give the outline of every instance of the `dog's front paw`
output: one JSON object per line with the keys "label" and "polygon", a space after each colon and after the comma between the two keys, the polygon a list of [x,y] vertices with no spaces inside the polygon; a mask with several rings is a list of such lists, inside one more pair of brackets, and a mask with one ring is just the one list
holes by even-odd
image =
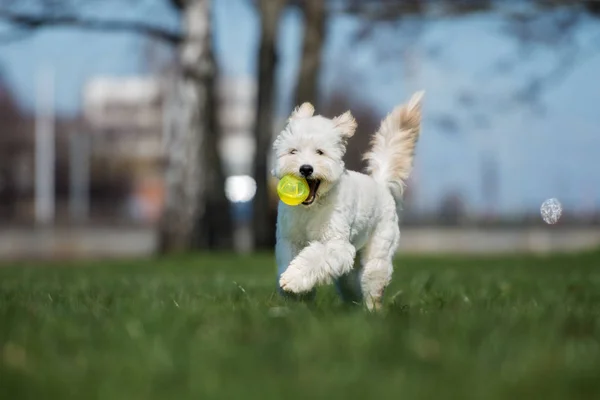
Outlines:
{"label": "dog's front paw", "polygon": [[284,290],[290,292],[298,294],[308,292],[313,288],[315,284],[314,279],[301,268],[296,265],[293,262],[281,276],[279,282],[280,287]]}

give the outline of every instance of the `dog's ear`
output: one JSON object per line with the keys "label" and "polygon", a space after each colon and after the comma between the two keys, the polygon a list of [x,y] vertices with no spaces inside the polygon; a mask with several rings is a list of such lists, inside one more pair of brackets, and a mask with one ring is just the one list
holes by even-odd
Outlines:
{"label": "dog's ear", "polygon": [[344,138],[349,138],[353,136],[357,127],[356,121],[350,111],[348,111],[343,114],[332,119],[334,125],[339,131]]}
{"label": "dog's ear", "polygon": [[290,117],[290,119],[295,119],[312,117],[314,114],[315,109],[314,109],[313,105],[308,102],[306,102],[301,105],[295,108]]}

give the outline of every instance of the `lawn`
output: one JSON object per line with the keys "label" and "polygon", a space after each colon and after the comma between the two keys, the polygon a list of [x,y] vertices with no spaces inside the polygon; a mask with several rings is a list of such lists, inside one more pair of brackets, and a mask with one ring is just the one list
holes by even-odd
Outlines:
{"label": "lawn", "polygon": [[397,262],[393,284],[388,290],[384,312],[375,316],[359,308],[340,305],[332,288],[322,288],[314,305],[287,303],[274,294],[273,257],[265,255],[246,258],[227,255],[193,256],[145,261],[134,261],[6,265],[0,268],[0,398],[5,399],[261,399],[541,399],[600,399],[600,252],[548,257],[519,256],[503,257],[401,257]]}

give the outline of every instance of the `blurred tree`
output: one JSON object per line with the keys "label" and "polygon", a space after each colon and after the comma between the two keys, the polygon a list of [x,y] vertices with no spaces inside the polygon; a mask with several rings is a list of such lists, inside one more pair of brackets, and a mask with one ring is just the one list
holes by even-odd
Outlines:
{"label": "blurred tree", "polygon": [[[479,128],[489,125],[489,119],[502,116],[498,111],[508,112],[509,108],[527,106],[534,112],[544,112],[541,100],[543,93],[558,84],[587,57],[593,56],[600,47],[598,39],[591,43],[592,50],[577,41],[578,29],[588,16],[600,18],[600,0],[526,0],[518,2],[511,2],[500,0],[480,0],[466,1],[444,0],[329,0],[328,12],[339,15],[350,15],[359,17],[362,22],[354,37],[354,45],[370,40],[378,49],[378,55],[382,62],[401,56],[404,64],[408,62],[405,56],[407,49],[417,40],[426,22],[435,19],[462,17],[477,13],[493,12],[502,18],[505,34],[514,38],[518,48],[518,54],[513,58],[501,60],[494,68],[497,75],[505,74],[526,62],[532,55],[534,47],[547,49],[553,58],[546,69],[533,72],[525,82],[515,82],[507,98],[496,96],[490,97],[487,93],[468,90],[460,93],[457,100],[462,107],[471,111],[470,120],[458,121],[457,115],[440,113],[430,119],[443,130],[452,134],[464,129],[464,125],[472,125]],[[402,31],[401,35],[391,29],[393,37],[380,38],[381,27],[396,28],[407,25],[411,28]],[[432,59],[438,56],[439,49],[431,48],[427,55]],[[494,111],[495,115],[486,115],[480,109],[483,105]],[[395,40],[399,36],[404,40]]]}
{"label": "blurred tree", "polygon": [[14,219],[17,213],[16,208],[21,185],[18,178],[23,156],[32,145],[32,135],[26,135],[26,120],[20,109],[12,92],[4,79],[4,74],[2,68],[0,68],[0,125],[2,129],[0,136],[0,220],[4,221]]}
{"label": "blurred tree", "polygon": [[[258,84],[259,88],[257,114],[254,132],[256,144],[256,150],[254,166],[254,175],[257,182],[257,192],[254,200],[253,221],[255,248],[262,249],[271,249],[275,242],[275,211],[269,202],[268,167],[268,157],[273,136],[274,112],[274,82],[277,63],[276,44],[276,38],[280,16],[288,0],[259,0],[257,5],[261,16],[261,35],[258,62]],[[304,16],[304,29],[303,48],[299,75],[297,79],[295,98],[295,105],[308,101],[316,104],[318,100],[318,75],[320,68],[322,47],[325,39],[325,2],[320,0],[296,0],[288,3],[299,7]]]}
{"label": "blurred tree", "polygon": [[369,146],[371,136],[379,126],[381,120],[383,116],[370,104],[363,101],[358,97],[352,95],[348,89],[351,86],[344,80],[334,88],[331,94],[323,98],[323,102],[321,114],[330,118],[341,114],[350,110],[358,123],[357,130],[354,136],[349,140],[346,153],[344,158],[347,168],[362,171],[365,165],[362,158],[365,151]]}
{"label": "blurred tree", "polygon": [[465,204],[460,194],[461,190],[451,190],[442,197],[439,205],[438,220],[442,225],[455,226],[460,224],[463,222],[465,214]]}
{"label": "blurred tree", "polygon": [[273,211],[269,205],[268,162],[273,135],[274,121],[275,72],[277,63],[276,44],[280,16],[286,4],[286,0],[258,0],[257,5],[261,19],[260,41],[258,59],[258,97],[254,133],[256,148],[254,159],[254,175],[257,185],[257,190],[254,199],[253,217],[254,247],[258,249],[271,249],[275,242],[275,219]]}
{"label": "blurred tree", "polygon": [[[179,51],[177,73],[173,81],[172,90],[168,95],[165,127],[166,161],[166,185],[167,191],[164,217],[161,223],[161,250],[165,252],[183,251],[198,247],[230,247],[232,243],[232,233],[228,201],[225,196],[223,171],[217,145],[218,137],[214,96],[214,87],[216,70],[211,41],[210,0],[165,0],[179,11],[181,28],[177,31],[140,21],[120,19],[117,15],[114,20],[92,18],[86,15],[83,2],[75,0],[38,0],[28,3],[25,11],[22,3],[9,0],[0,0],[0,18],[12,26],[12,32],[4,32],[0,40],[10,40],[19,39],[47,27],[62,26],[111,32],[123,31],[141,34],[177,46]],[[122,0],[124,6],[131,6],[132,1]]]}
{"label": "blurred tree", "polygon": [[225,180],[218,148],[218,130],[215,91],[216,69],[212,47],[209,0],[173,0],[173,4],[181,11],[183,33],[179,49],[179,70],[167,103],[166,139],[167,151],[166,181],[167,189],[166,206],[162,217],[161,244],[163,252],[187,250],[194,247],[209,248],[226,248],[232,245],[232,229],[228,201],[225,196],[224,185]]}
{"label": "blurred tree", "polygon": [[296,85],[294,105],[299,105],[305,102],[310,102],[318,108],[318,103],[319,97],[317,92],[322,50],[323,45],[325,41],[326,27],[326,17],[325,2],[320,0],[305,0],[296,2],[302,12],[304,21],[303,48],[299,73]]}

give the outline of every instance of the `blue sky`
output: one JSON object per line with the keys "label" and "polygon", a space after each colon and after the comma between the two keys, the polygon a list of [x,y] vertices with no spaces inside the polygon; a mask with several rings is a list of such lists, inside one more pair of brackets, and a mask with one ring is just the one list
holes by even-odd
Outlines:
{"label": "blue sky", "polygon": [[[498,161],[500,182],[498,208],[505,212],[535,210],[545,198],[556,197],[564,203],[568,211],[600,206],[600,114],[597,106],[600,100],[600,80],[596,78],[600,65],[600,47],[588,58],[574,66],[566,77],[550,86],[542,97],[546,114],[539,115],[522,106],[504,107],[503,101],[511,106],[510,95],[532,75],[548,69],[556,63],[552,49],[539,48],[527,59],[520,59],[516,42],[501,31],[502,21],[494,15],[474,15],[466,18],[428,22],[411,47],[416,64],[415,73],[409,76],[403,59],[397,56],[386,60],[380,59],[382,48],[397,51],[407,48],[415,28],[409,23],[378,30],[370,40],[355,44],[352,36],[360,27],[360,21],[350,16],[337,16],[330,20],[321,78],[321,91],[325,96],[337,86],[345,86],[350,95],[372,104],[382,116],[396,104],[409,96],[411,91],[423,88],[427,91],[422,139],[419,145],[415,175],[419,209],[433,209],[445,193],[455,190],[465,193],[468,209],[478,210],[482,208],[480,167],[483,154],[492,153]],[[39,66],[51,65],[57,72],[57,107],[61,112],[75,113],[79,106],[82,86],[86,79],[96,74],[125,76],[145,72],[142,56],[143,38],[132,34],[86,32],[70,29],[44,30],[28,39],[0,47],[0,62],[10,83],[24,107],[31,108],[34,102],[34,75]],[[214,1],[215,46],[219,64],[224,74],[231,76],[245,76],[255,73],[255,54],[258,44],[258,16],[248,0]],[[279,47],[281,63],[276,77],[279,89],[278,111],[283,115],[292,107],[291,100],[300,54],[302,29],[300,14],[292,9],[285,13],[281,24]],[[119,17],[141,19],[173,28],[177,27],[177,15],[159,0],[146,6],[119,11]],[[575,40],[587,44],[600,36],[600,22],[590,21],[582,23]],[[117,3],[108,1],[85,11],[96,17],[114,17]],[[454,116],[460,123],[456,132],[446,132],[433,122],[435,118],[445,114]],[[513,59],[517,65],[511,73],[503,75],[494,72],[495,62]],[[475,95],[472,110],[460,105],[456,100],[463,91]],[[474,114],[489,119],[488,125],[473,123]],[[433,48],[437,54],[436,58],[428,57]]]}

